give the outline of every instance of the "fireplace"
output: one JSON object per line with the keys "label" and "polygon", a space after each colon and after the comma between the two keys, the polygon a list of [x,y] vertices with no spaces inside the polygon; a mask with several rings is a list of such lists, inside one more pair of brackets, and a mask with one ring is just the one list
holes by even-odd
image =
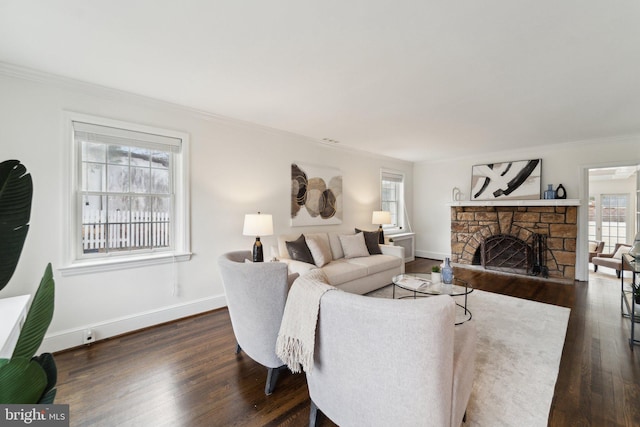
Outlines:
{"label": "fireplace", "polygon": [[545,206],[543,200],[538,201],[526,201],[532,205],[502,206],[482,205],[478,202],[462,202],[454,203],[451,208],[451,233],[452,261],[459,266],[474,265],[490,270],[516,274],[537,275],[568,282],[575,279],[577,224],[577,206]]}
{"label": "fireplace", "polygon": [[481,264],[485,269],[504,271],[523,274],[529,274],[532,270],[532,248],[530,244],[514,236],[503,234],[498,234],[489,237],[484,240],[479,248]]}

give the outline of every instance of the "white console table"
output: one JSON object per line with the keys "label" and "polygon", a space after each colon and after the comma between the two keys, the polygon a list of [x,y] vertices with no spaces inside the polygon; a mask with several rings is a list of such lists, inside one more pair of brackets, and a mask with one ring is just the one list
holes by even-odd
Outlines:
{"label": "white console table", "polygon": [[28,309],[28,303],[30,299],[30,295],[24,295],[8,298],[0,298],[0,358],[5,359],[10,359],[20,334],[21,329],[25,321]]}

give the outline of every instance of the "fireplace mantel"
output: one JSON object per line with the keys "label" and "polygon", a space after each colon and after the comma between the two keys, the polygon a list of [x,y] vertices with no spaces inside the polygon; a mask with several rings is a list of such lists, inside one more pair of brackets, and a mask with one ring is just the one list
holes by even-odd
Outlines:
{"label": "fireplace mantel", "polygon": [[472,201],[458,201],[449,203],[448,206],[455,207],[479,207],[502,206],[512,206],[516,207],[523,206],[580,206],[582,202],[578,199],[539,199],[519,200],[515,200],[494,200]]}

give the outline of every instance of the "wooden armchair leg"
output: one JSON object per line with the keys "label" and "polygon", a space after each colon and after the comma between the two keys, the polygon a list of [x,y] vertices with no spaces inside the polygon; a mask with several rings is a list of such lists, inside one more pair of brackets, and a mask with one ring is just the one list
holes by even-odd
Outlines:
{"label": "wooden armchair leg", "polygon": [[318,409],[313,400],[311,400],[310,407],[309,423],[309,427],[314,427],[316,426],[317,416]]}
{"label": "wooden armchair leg", "polygon": [[242,350],[241,346],[237,343],[236,347],[235,354],[239,354]]}
{"label": "wooden armchair leg", "polygon": [[267,395],[271,395],[276,385],[279,374],[280,368],[269,368],[268,371],[266,383],[265,388],[265,394]]}

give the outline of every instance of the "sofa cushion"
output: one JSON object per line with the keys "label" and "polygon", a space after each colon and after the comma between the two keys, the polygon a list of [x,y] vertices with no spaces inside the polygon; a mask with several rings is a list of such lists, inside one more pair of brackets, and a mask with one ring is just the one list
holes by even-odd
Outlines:
{"label": "sofa cushion", "polygon": [[357,233],[362,232],[364,233],[365,243],[367,247],[369,254],[372,255],[382,254],[379,244],[379,231],[373,231],[375,232],[368,231],[364,231],[356,228],[355,231]]}
{"label": "sofa cushion", "polygon": [[293,241],[287,241],[286,244],[287,250],[291,259],[307,263],[314,264],[314,260],[312,255],[306,243],[305,235],[300,235],[300,237]]}
{"label": "sofa cushion", "polygon": [[315,264],[307,263],[286,258],[283,258],[279,261],[288,264],[288,270],[289,274],[296,274],[303,275],[314,269],[318,269]]}
{"label": "sofa cushion", "polygon": [[369,252],[365,243],[364,237],[364,233],[359,233],[352,235],[340,235],[340,239],[344,253],[344,257],[348,259],[358,257],[369,256]]}
{"label": "sofa cushion", "polygon": [[374,255],[370,256],[350,259],[346,261],[355,265],[366,267],[368,275],[370,275],[398,267],[404,263],[402,259],[398,257],[389,255]]}
{"label": "sofa cushion", "polygon": [[631,248],[628,246],[619,246],[619,247],[613,255],[613,258],[620,260],[622,259],[622,255],[628,253]]}
{"label": "sofa cushion", "polygon": [[345,259],[338,260],[335,260],[323,267],[322,270],[326,275],[331,285],[336,286],[346,282],[358,279],[368,275],[368,268],[364,265],[354,264]]}
{"label": "sofa cushion", "polygon": [[591,252],[595,252],[596,249],[598,245],[598,243],[594,241],[589,241],[588,246],[588,251]]}
{"label": "sofa cushion", "polygon": [[346,233],[328,232],[328,238],[332,254],[332,258],[335,260],[339,259],[344,258],[344,254],[340,240],[339,236]]}
{"label": "sofa cushion", "polygon": [[307,236],[306,242],[309,249],[312,255],[314,262],[317,267],[322,267],[328,263],[332,260],[331,252],[328,241],[324,239],[315,237]]}

